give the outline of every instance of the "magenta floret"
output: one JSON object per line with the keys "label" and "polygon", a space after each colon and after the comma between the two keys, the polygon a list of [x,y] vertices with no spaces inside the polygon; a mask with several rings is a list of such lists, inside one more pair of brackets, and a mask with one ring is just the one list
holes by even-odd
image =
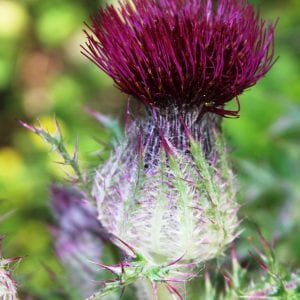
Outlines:
{"label": "magenta floret", "polygon": [[254,85],[271,67],[274,62],[274,23],[267,24],[254,9],[250,4],[243,0],[219,0],[214,7],[211,0],[132,0],[131,2],[121,1],[118,9],[110,5],[100,9],[97,15],[92,18],[92,24],[87,33],[88,41],[83,48],[83,53],[112,78],[120,90],[138,99],[148,105],[161,108],[174,104],[179,107],[203,107],[205,111],[210,111],[223,115],[235,115],[235,113],[223,109],[224,104],[240,94],[247,88]]}

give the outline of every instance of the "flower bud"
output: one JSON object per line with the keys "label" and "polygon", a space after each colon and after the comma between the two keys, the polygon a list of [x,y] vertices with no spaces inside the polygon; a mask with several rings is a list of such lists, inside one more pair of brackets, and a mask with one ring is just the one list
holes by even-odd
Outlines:
{"label": "flower bud", "polygon": [[93,189],[93,195],[96,199],[98,210],[98,219],[108,232],[129,244],[149,261],[156,264],[164,264],[175,260],[181,257],[181,261],[189,261],[200,263],[222,254],[225,248],[235,237],[238,224],[237,216],[238,206],[235,198],[236,190],[232,172],[228,166],[225,151],[219,141],[217,121],[213,115],[207,114],[199,120],[198,115],[195,111],[182,114],[174,109],[164,114],[157,115],[153,113],[144,119],[140,123],[134,122],[129,130],[126,141],[117,147],[107,163],[96,172]]}

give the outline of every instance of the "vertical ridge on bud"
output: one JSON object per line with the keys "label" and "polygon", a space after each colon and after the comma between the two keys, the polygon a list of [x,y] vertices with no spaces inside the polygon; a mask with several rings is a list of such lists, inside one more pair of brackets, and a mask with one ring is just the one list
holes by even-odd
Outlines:
{"label": "vertical ridge on bud", "polygon": [[172,106],[162,109],[156,109],[148,110],[148,114],[142,124],[137,124],[139,128],[142,139],[142,145],[145,150],[144,153],[144,158],[146,162],[150,159],[150,155],[154,156],[152,159],[159,155],[162,145],[162,140],[164,139],[168,140],[175,149],[181,153],[185,153],[189,152],[190,138],[193,138],[196,142],[201,142],[205,156],[209,159],[213,154],[213,146],[215,142],[215,134],[220,131],[220,119],[217,115],[210,113],[203,114],[203,110],[196,107],[192,109],[184,110],[172,105]]}

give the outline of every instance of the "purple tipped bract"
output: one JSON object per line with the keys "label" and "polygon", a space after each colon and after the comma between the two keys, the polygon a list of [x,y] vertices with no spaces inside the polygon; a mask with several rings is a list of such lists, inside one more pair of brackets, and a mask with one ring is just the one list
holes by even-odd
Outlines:
{"label": "purple tipped bract", "polygon": [[112,78],[119,89],[143,102],[147,105],[162,108],[172,105],[191,108],[196,107],[223,115],[234,115],[238,112],[227,111],[223,108],[225,103],[242,93],[245,89],[255,84],[271,67],[274,61],[274,32],[275,24],[267,24],[254,9],[250,4],[243,0],[218,0],[215,6],[211,0],[134,0],[130,1],[121,1],[118,8],[109,5],[99,10],[98,14],[92,18],[92,24],[87,33],[88,41],[83,48],[83,53]]}

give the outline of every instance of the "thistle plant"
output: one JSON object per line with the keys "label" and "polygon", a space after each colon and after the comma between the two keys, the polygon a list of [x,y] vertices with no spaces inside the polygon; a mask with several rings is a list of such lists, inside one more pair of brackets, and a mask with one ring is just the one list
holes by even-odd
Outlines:
{"label": "thistle plant", "polygon": [[[52,136],[39,127],[24,125],[41,136],[59,151],[65,163],[73,167],[84,199],[89,199],[94,204],[93,227],[98,225],[111,242],[118,246],[125,256],[122,262],[110,266],[98,261],[98,266],[113,273],[115,279],[103,281],[98,292],[94,293],[89,299],[97,299],[133,283],[140,283],[138,295],[143,300],[156,298],[163,299],[170,297],[183,299],[185,282],[196,276],[195,269],[208,260],[220,256],[241,230],[237,214],[239,207],[236,198],[236,183],[230,165],[221,131],[222,117],[238,117],[240,108],[238,96],[246,89],[252,86],[269,71],[274,62],[274,23],[267,24],[247,1],[220,0],[215,3],[210,0],[125,0],[119,2],[118,9],[111,5],[101,8],[91,21],[86,30],[87,41],[81,52],[113,79],[117,88],[129,95],[130,102],[137,101],[138,109],[128,111],[125,134],[114,148],[109,160],[95,169],[89,182],[80,170],[77,161],[77,149],[74,156],[67,154],[60,135]],[[232,111],[225,106],[232,99],[236,99],[237,109]],[[90,222],[85,220],[84,227]],[[150,294],[144,291],[150,288]],[[94,222],[95,213],[98,221]]]}
{"label": "thistle plant", "polygon": [[[121,2],[118,9],[111,6],[101,9],[92,19],[92,24],[86,32],[88,41],[83,47],[83,53],[112,78],[119,89],[141,103],[145,111],[137,115],[128,126],[126,138],[114,151],[107,163],[96,171],[92,192],[97,205],[99,222],[120,241],[119,245],[133,260],[133,265],[142,259],[146,266],[168,266],[185,267],[187,263],[196,265],[222,254],[227,245],[233,241],[238,232],[236,189],[232,173],[227,161],[225,147],[220,141],[220,127],[221,117],[237,117],[239,110],[238,95],[267,73],[274,61],[274,24],[267,25],[246,1],[218,1],[215,7],[211,1],[146,1],[134,0],[130,2]],[[140,272],[154,284],[165,281],[168,289],[178,295],[177,291],[170,283],[185,280],[168,270],[159,274]],[[236,111],[226,109],[224,105],[235,97],[238,107]]]}

